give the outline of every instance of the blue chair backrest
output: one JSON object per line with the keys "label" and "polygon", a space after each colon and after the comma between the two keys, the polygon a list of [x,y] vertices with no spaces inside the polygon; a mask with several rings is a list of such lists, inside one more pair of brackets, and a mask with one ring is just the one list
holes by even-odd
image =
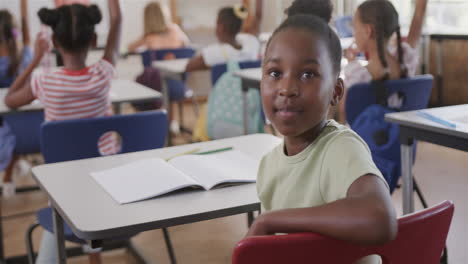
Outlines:
{"label": "blue chair backrest", "polygon": [[39,153],[40,151],[40,134],[41,126],[44,121],[44,111],[38,111],[36,112],[21,112],[9,114],[4,116],[4,120],[9,124],[13,133],[16,137],[16,144],[14,152],[19,155]]}
{"label": "blue chair backrest", "polygon": [[[227,71],[227,67],[226,64],[217,64],[219,65],[214,65],[211,69],[211,75],[212,83],[213,87],[216,82],[221,76],[223,74]],[[261,60],[256,60],[254,61],[249,61],[239,62],[239,65],[241,69],[253,68],[257,68],[261,66]]]}
{"label": "blue chair backrest", "polygon": [[159,148],[164,146],[168,128],[167,116],[165,111],[149,111],[135,114],[123,115],[118,115],[106,117],[47,122],[42,125],[41,134],[41,148],[45,161],[48,163],[65,161],[97,157],[102,156],[99,152],[97,144],[100,137],[106,132],[115,131],[121,136],[121,149],[120,153],[125,153]]}
{"label": "blue chair backrest", "polygon": [[142,61],[144,67],[148,67],[151,66],[152,61],[157,60],[164,60],[164,57],[168,54],[173,54],[177,59],[184,58],[190,58],[194,56],[195,52],[195,50],[191,48],[181,48],[177,49],[165,49],[151,50],[147,50],[141,53]]}
{"label": "blue chair backrest", "polygon": [[352,16],[343,16],[336,18],[334,22],[335,22],[335,26],[338,34],[340,38],[344,38],[353,37],[354,34],[353,33]]}
{"label": "blue chair backrest", "polygon": [[[408,111],[422,109],[426,108],[429,102],[430,97],[433,84],[433,75],[421,75],[415,77],[404,79],[386,81],[385,83],[388,90],[388,95],[398,92],[403,94],[405,99],[401,108],[400,111]],[[377,100],[374,87],[369,83],[360,83],[349,88],[347,92],[345,106],[346,118],[348,123],[352,124],[356,117],[365,109],[372,104],[376,104]]]}

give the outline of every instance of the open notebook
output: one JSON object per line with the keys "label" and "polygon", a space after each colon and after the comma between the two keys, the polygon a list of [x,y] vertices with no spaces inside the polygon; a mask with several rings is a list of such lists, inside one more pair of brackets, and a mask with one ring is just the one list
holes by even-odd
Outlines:
{"label": "open notebook", "polygon": [[129,203],[161,195],[177,190],[188,187],[197,187],[208,190],[225,183],[238,183],[255,182],[259,161],[238,151],[232,150],[230,151],[222,152],[204,155],[185,155],[174,158],[169,161],[158,158],[146,159],[130,163],[107,170],[90,173],[94,180],[118,202],[121,204]]}

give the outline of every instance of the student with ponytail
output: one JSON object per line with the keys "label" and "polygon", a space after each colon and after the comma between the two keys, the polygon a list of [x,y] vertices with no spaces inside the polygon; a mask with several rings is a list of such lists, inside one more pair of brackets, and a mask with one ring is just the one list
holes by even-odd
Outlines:
{"label": "student with ponytail", "polygon": [[226,7],[221,9],[218,13],[216,28],[216,36],[219,43],[212,44],[202,49],[201,53],[190,60],[185,71],[191,71],[207,69],[214,65],[225,63],[229,60],[241,61],[254,60],[259,59],[260,43],[256,36],[259,30],[259,25],[262,14],[262,0],[256,0],[256,11],[254,16],[247,7],[249,1],[244,1],[247,6],[241,5],[237,5],[233,7]]}
{"label": "student with ponytail", "polygon": [[[38,98],[44,106],[46,121],[53,121],[108,116],[113,114],[111,106],[110,93],[111,80],[114,76],[116,57],[119,45],[121,22],[121,14],[119,0],[108,0],[110,19],[110,27],[103,58],[94,64],[87,66],[86,59],[90,48],[96,45],[95,25],[101,21],[102,17],[99,8],[95,5],[87,6],[79,4],[63,5],[56,9],[42,8],[38,14],[42,23],[52,28],[52,42],[63,58],[64,66],[56,69],[36,69],[45,53],[50,49],[48,40],[41,33],[36,37],[34,58],[29,66],[18,77],[10,88],[4,102],[11,108],[16,108],[29,103]],[[57,263],[55,253],[55,240],[53,235],[48,232],[44,231],[38,256],[36,263]],[[119,144],[113,133],[105,133],[98,142],[99,151],[104,155],[116,154],[119,150]],[[100,254],[94,251],[88,251],[91,264],[101,263]]]}
{"label": "student with ponytail", "polygon": [[[423,18],[428,0],[417,0],[416,7],[410,32],[406,43],[402,40],[398,14],[395,8],[389,0],[367,0],[359,6],[354,16],[353,21],[354,32],[357,49],[350,48],[346,52],[346,56],[349,62],[344,69],[345,79],[345,86],[348,88],[357,83],[369,82],[373,80],[384,80],[404,78],[414,76],[419,62],[418,42],[421,34]],[[363,66],[355,60],[357,52],[362,52],[368,55],[368,66]],[[392,95],[389,99],[389,107],[399,107],[399,100]],[[340,107],[340,112],[344,114],[344,99]],[[393,43],[392,39],[395,35],[397,43]]]}

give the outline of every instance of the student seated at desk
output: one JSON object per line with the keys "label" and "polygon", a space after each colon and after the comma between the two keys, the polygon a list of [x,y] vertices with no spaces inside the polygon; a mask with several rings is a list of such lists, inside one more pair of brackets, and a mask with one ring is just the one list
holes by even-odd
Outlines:
{"label": "student seated at desk", "polygon": [[[29,27],[27,13],[27,0],[21,0],[21,14],[22,48],[18,42],[18,30],[12,14],[7,10],[0,10],[0,89],[9,87],[14,80],[26,67],[31,62],[32,56],[32,52],[30,46],[30,40]],[[29,172],[30,165],[25,160],[20,160],[18,156],[13,154],[16,143],[15,137],[8,123],[0,118],[0,171],[5,170],[2,187],[2,196],[5,198],[11,197],[16,193],[16,188],[13,177],[14,171],[16,176],[20,175],[24,175]],[[24,114],[14,117],[19,119],[28,114]]]}
{"label": "student seated at desk", "polygon": [[208,69],[213,65],[226,63],[229,60],[240,61],[259,60],[260,43],[256,36],[258,34],[260,21],[262,14],[262,0],[256,0],[256,11],[254,17],[245,6],[224,7],[218,13],[216,28],[216,36],[219,42],[208,46],[202,49],[201,53],[190,60],[186,68],[187,72],[199,70]]}
{"label": "student seated at desk", "polygon": [[181,48],[189,44],[189,40],[187,36],[176,23],[171,23],[166,6],[162,7],[158,2],[151,2],[146,5],[144,12],[144,34],[142,37],[128,45],[128,52],[134,52],[142,48],[154,50],[161,49],[174,49]]}
{"label": "student seated at desk", "polygon": [[[345,83],[346,89],[358,83],[369,82],[373,80],[384,80],[404,78],[414,76],[419,62],[419,54],[418,45],[421,34],[425,12],[427,4],[427,0],[417,0],[414,14],[409,34],[405,43],[402,39],[400,31],[399,17],[395,8],[391,2],[387,0],[367,0],[359,6],[353,18],[354,35],[357,48],[350,47],[346,52],[346,57],[349,63],[344,67]],[[401,105],[401,101],[396,94],[390,96],[388,102],[389,107],[398,109]],[[362,66],[356,59],[356,54],[360,52],[367,54],[368,58],[368,62],[367,66]],[[344,99],[340,105],[340,116],[343,122],[345,121],[344,103]],[[396,40],[392,39],[396,34]]]}
{"label": "student seated at desk", "polygon": [[[36,37],[34,58],[24,72],[20,74],[11,87],[5,99],[6,105],[12,108],[16,108],[31,103],[35,98],[39,99],[44,106],[46,121],[52,121],[105,116],[112,115],[110,95],[110,86],[114,71],[115,57],[118,51],[119,35],[121,24],[121,12],[118,0],[108,0],[110,19],[110,28],[104,54],[101,60],[87,67],[85,63],[89,50],[96,42],[95,25],[99,23],[102,17],[99,9],[96,5],[86,6],[78,4],[65,5],[55,9],[42,8],[38,14],[42,23],[51,27],[53,32],[52,41],[60,53],[63,59],[64,67],[46,70],[36,69],[45,53],[50,49],[49,40],[40,34]],[[44,251],[54,257],[54,239],[52,234],[44,232],[37,263],[57,263],[53,258],[44,257]],[[105,133],[98,142],[100,152],[104,155],[116,154],[120,148],[114,135],[110,133]],[[93,263],[100,263],[100,258],[98,254],[89,254]]]}
{"label": "student seated at desk", "polygon": [[[290,17],[273,33],[266,50],[262,72],[261,93],[264,112],[273,125],[284,137],[284,142],[274,149],[262,159],[257,178],[257,188],[262,207],[262,214],[256,219],[246,236],[269,235],[280,233],[313,232],[330,237],[360,244],[382,244],[394,239],[397,233],[397,221],[387,183],[373,162],[368,146],[356,133],[332,120],[327,120],[329,106],[338,104],[344,92],[343,82],[339,77],[341,58],[341,46],[338,36],[321,18],[309,15],[295,15]],[[358,263],[379,263],[380,259],[376,256],[370,256]]]}

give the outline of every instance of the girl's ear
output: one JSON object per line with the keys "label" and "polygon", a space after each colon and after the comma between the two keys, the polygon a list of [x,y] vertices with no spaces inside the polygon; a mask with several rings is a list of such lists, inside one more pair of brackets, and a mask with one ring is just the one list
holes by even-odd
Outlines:
{"label": "girl's ear", "polygon": [[337,105],[342,98],[344,94],[344,83],[342,79],[340,78],[338,78],[335,84],[332,100],[331,100],[330,104],[333,106]]}

